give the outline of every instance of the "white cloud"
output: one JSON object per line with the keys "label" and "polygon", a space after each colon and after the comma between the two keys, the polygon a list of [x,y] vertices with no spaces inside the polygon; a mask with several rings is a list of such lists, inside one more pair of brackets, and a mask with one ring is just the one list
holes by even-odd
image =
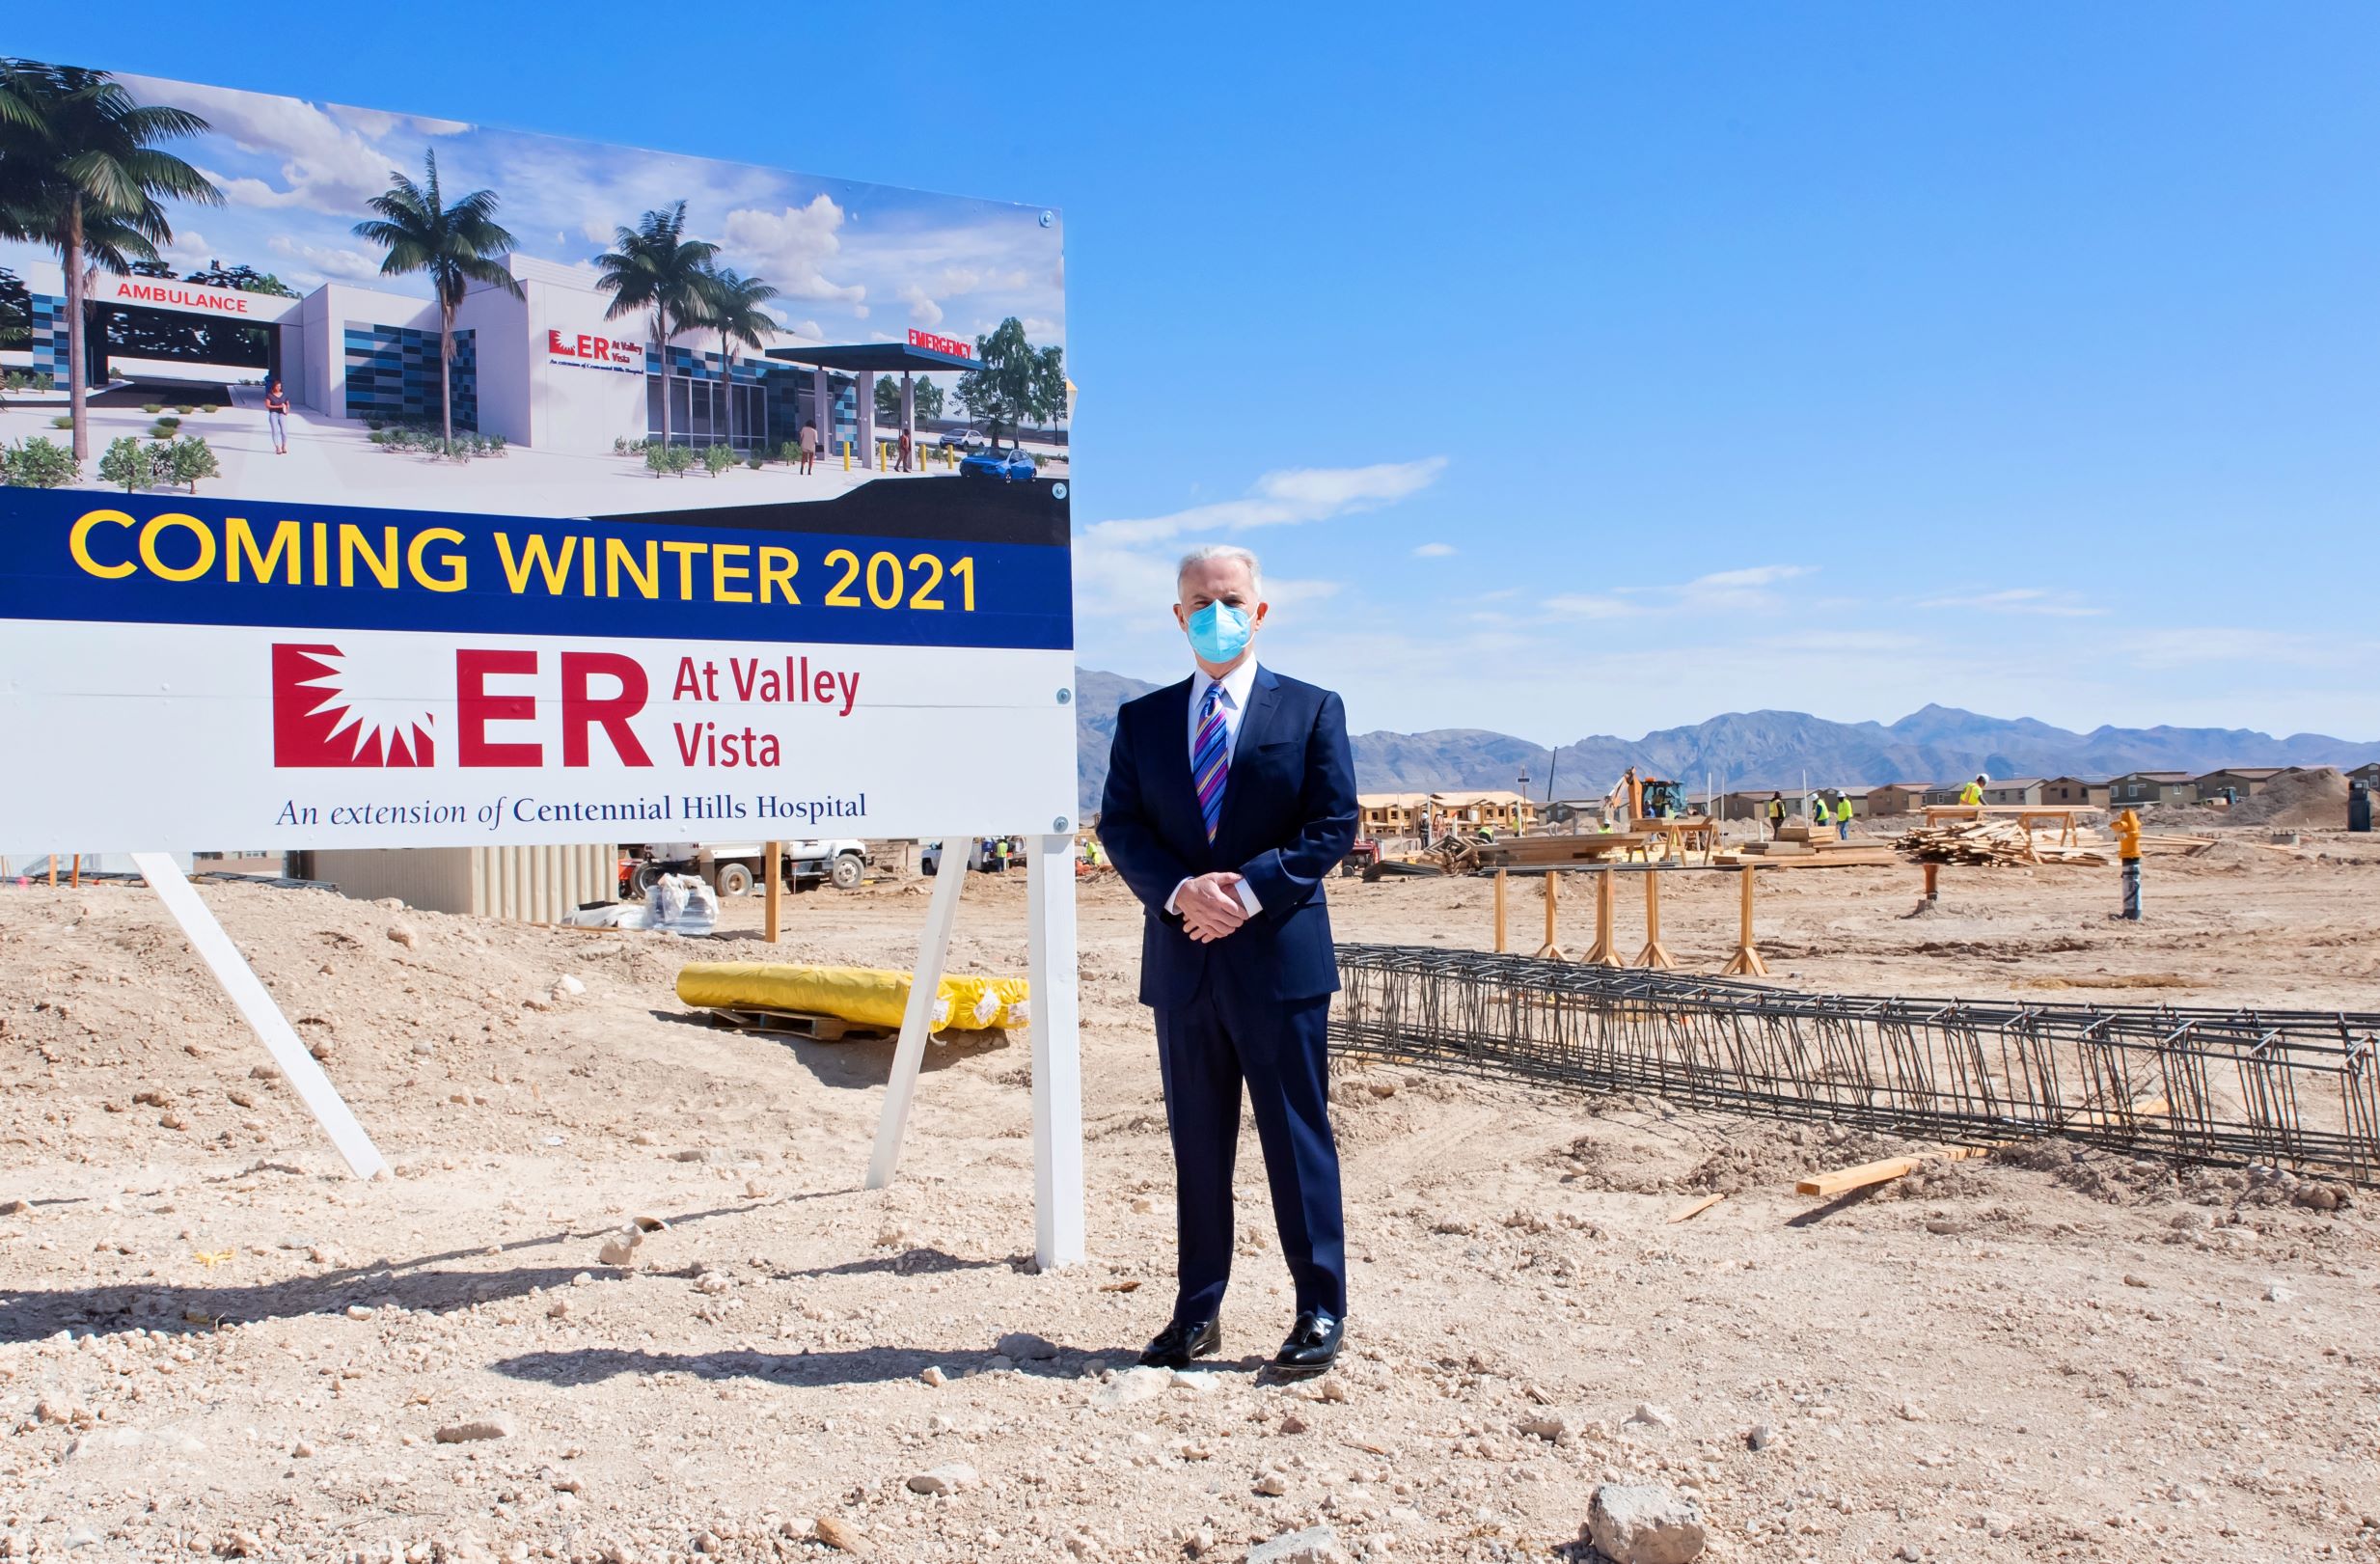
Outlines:
{"label": "white cloud", "polygon": [[451,136],[463,134],[475,127],[467,123],[326,103],[323,111],[369,138],[380,140],[400,129],[412,134],[434,136]]}
{"label": "white cloud", "polygon": [[[1248,498],[1196,507],[1167,516],[1094,523],[1081,532],[1075,552],[1077,610],[1087,615],[1146,615],[1149,605],[1173,601],[1175,560],[1161,546],[1188,532],[1231,532],[1253,527],[1319,521],[1392,503],[1427,486],[1446,465],[1443,456],[1419,461],[1354,468],[1287,470],[1263,475]],[[1268,597],[1276,602],[1314,600],[1339,591],[1339,583],[1267,579]]]}
{"label": "white cloud", "polygon": [[1416,546],[1411,552],[1413,557],[1425,559],[1451,557],[1459,552],[1453,545],[1442,542],[1429,542]]}
{"label": "white cloud", "polygon": [[812,344],[823,343],[825,340],[822,328],[814,318],[791,318],[784,311],[765,303],[760,308],[762,313],[775,320],[787,334]]}
{"label": "white cloud", "polygon": [[2085,603],[2073,591],[2052,591],[2041,589],[2010,589],[2001,590],[1962,595],[1947,595],[1922,600],[1916,606],[1923,609],[1967,609],[1984,612],[2064,617],[2095,617],[2107,611]]}
{"label": "white cloud", "polygon": [[1612,618],[1631,616],[1644,612],[1640,606],[1615,596],[1584,593],[1565,593],[1545,599],[1543,606],[1553,614],[1566,617],[1599,619]]}
{"label": "white cloud", "polygon": [[333,278],[351,281],[389,281],[380,272],[381,258],[344,247],[320,247],[292,240],[283,235],[276,235],[267,244],[274,254],[299,261],[315,279]]}
{"label": "white cloud", "polygon": [[172,239],[157,246],[160,259],[180,269],[194,269],[217,258],[218,253],[209,243],[204,234],[195,230],[184,228],[177,230]]}
{"label": "white cloud", "polygon": [[1780,596],[1766,590],[1769,585],[1814,573],[1812,566],[1783,564],[1749,567],[1708,574],[1681,584],[1652,587],[1613,586],[1600,591],[1559,592],[1542,599],[1541,608],[1557,618],[1599,620],[1646,616],[1735,610],[1769,609],[1780,605]]}
{"label": "white cloud", "polygon": [[1194,507],[1165,516],[1103,522],[1092,528],[1093,535],[1119,543],[1159,541],[1189,532],[1234,532],[1255,527],[1305,523],[1374,508],[1407,498],[1433,483],[1447,465],[1446,456],[1432,456],[1415,461],[1349,468],[1288,469],[1263,475],[1246,498]]}
{"label": "white cloud", "polygon": [[2376,652],[2372,641],[2246,627],[2206,626],[2144,629],[2131,632],[2110,649],[2141,669],[2160,670],[2207,665],[2225,665],[2246,669],[2267,668],[2278,665],[2305,668],[2366,667]]}
{"label": "white cloud", "polygon": [[1795,564],[1771,564],[1710,573],[1689,581],[1677,590],[1679,606],[1702,611],[1772,609],[1780,604],[1781,598],[1767,588],[1815,573],[1815,566]]}
{"label": "white cloud", "polygon": [[902,286],[897,296],[910,306],[912,323],[919,327],[930,327],[940,324],[944,318],[944,312],[938,303],[915,283]]}
{"label": "white cloud", "polygon": [[[342,215],[360,212],[365,201],[387,190],[392,168],[419,164],[415,156],[395,158],[319,107],[299,99],[215,87],[123,77],[144,101],[167,102],[206,119],[211,130],[243,151],[279,160],[280,187],[260,178],[208,175],[233,204],[258,207],[297,207]],[[369,117],[397,124],[397,116]]]}
{"label": "white cloud", "polygon": [[1717,572],[1695,578],[1687,584],[1686,590],[1732,590],[1764,587],[1813,573],[1816,567],[1793,564],[1772,564]]}
{"label": "white cloud", "polygon": [[[788,297],[839,301],[859,307],[867,294],[864,286],[834,284],[822,269],[835,261],[841,249],[840,233],[846,212],[822,192],[804,206],[785,206],[776,213],[748,207],[729,211],[721,235],[724,248],[739,258],[749,258],[752,266]],[[864,306],[854,310],[864,316]]]}

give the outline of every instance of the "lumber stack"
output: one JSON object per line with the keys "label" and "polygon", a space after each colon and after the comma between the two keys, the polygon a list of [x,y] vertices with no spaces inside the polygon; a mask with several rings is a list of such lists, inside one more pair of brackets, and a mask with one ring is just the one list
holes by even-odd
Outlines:
{"label": "lumber stack", "polygon": [[1752,863],[1764,867],[1843,866],[1889,864],[1896,860],[1885,846],[1872,840],[1850,841],[1840,839],[1833,827],[1788,827],[1775,839],[1743,842],[1716,855],[1714,862],[1723,866]]}
{"label": "lumber stack", "polygon": [[1922,862],[1988,866],[2051,863],[2103,865],[2111,862],[2104,852],[2094,846],[2065,846],[2038,840],[2030,830],[2013,820],[1987,817],[1964,821],[1945,820],[1912,828],[1901,835],[1897,843],[1901,852]]}

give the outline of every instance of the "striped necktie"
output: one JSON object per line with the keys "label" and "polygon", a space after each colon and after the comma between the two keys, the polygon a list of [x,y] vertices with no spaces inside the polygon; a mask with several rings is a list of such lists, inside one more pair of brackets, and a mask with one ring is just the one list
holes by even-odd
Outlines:
{"label": "striped necktie", "polygon": [[1192,771],[1209,842],[1215,841],[1225,790],[1230,759],[1229,735],[1221,705],[1222,690],[1220,684],[1211,683],[1206,692],[1201,719],[1194,739],[1192,751]]}

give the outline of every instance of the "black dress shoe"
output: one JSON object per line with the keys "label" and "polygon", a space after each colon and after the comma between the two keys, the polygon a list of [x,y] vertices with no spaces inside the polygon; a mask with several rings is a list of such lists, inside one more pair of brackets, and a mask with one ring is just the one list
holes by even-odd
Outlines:
{"label": "black dress shoe", "polygon": [[1324,1310],[1301,1311],[1272,1365],[1278,1378],[1302,1379],[1327,1373],[1334,1364],[1343,1340],[1345,1322]]}
{"label": "black dress shoe", "polygon": [[1220,1348],[1219,1320],[1210,1319],[1202,1321],[1172,1321],[1151,1341],[1139,1359],[1141,1365],[1180,1370],[1188,1367],[1194,1358],[1216,1354]]}

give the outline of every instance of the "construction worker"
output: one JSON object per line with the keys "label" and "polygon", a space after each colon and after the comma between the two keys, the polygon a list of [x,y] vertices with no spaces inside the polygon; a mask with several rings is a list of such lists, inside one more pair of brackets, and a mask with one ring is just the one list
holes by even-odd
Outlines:
{"label": "construction worker", "polygon": [[1834,819],[1837,827],[1839,840],[1847,840],[1851,821],[1853,817],[1853,806],[1847,795],[1838,790],[1836,797]]}
{"label": "construction worker", "polygon": [[1988,780],[1985,774],[1980,773],[1975,776],[1974,780],[1961,789],[1958,800],[1960,805],[1980,808],[1983,802],[1983,791]]}
{"label": "construction worker", "polygon": [[1788,810],[1781,792],[1772,796],[1767,811],[1771,839],[1781,839],[1781,834],[1786,822]]}

